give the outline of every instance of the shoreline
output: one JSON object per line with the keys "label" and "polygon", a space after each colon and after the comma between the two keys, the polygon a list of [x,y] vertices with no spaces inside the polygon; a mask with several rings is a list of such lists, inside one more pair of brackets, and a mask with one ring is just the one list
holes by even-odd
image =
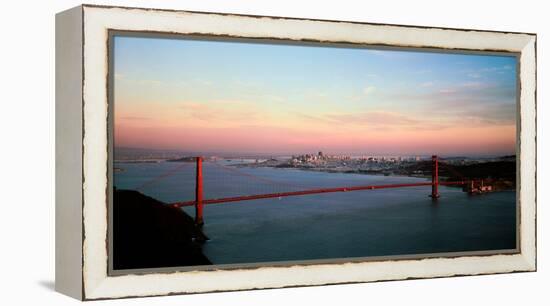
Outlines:
{"label": "shoreline", "polygon": [[[237,163],[233,164],[227,164],[228,167],[243,168],[247,168],[251,169],[258,168],[306,171],[322,173],[344,174],[367,175],[381,177],[390,177],[397,178],[401,177],[406,178],[414,178],[426,180],[431,180],[431,174],[426,174],[427,170],[411,170],[416,168],[411,167],[398,169],[398,171],[392,171],[388,169],[384,170],[364,170],[342,169],[315,167],[288,166],[284,164],[246,163]],[[114,161],[117,166],[114,166],[114,172],[124,172],[125,168],[118,166],[121,164],[133,164],[168,163],[193,163],[194,161],[188,158],[183,158],[179,159],[151,160],[118,160]],[[489,177],[482,180],[494,186],[491,192],[511,190],[516,190],[515,182],[509,179],[496,177],[496,178]],[[440,174],[440,182],[460,180],[468,180],[468,178],[453,178],[455,177]],[[414,171],[421,171],[425,174],[420,174],[410,173]],[[455,188],[462,188],[462,186],[448,186]],[[482,166],[484,163],[480,163]]]}
{"label": "shoreline", "polygon": [[[374,176],[380,176],[398,178],[400,177],[424,179],[429,181],[431,179],[431,175],[413,175],[389,173],[380,173],[380,171],[362,171],[344,170],[340,171],[336,170],[328,169],[305,167],[282,167],[263,165],[254,166],[249,164],[238,164],[236,165],[229,165],[232,166],[242,168],[260,168],[283,169],[287,170],[289,169],[301,171],[317,172],[322,173],[345,174],[367,175]],[[489,181],[493,180],[495,184],[501,185],[509,181],[502,179],[496,178],[498,179],[485,179]],[[516,188],[502,188],[502,186],[497,190],[489,191],[489,193],[503,191],[516,191]],[[439,176],[441,182],[452,181],[452,177],[444,176]],[[450,185],[445,187],[459,188],[463,188],[463,186],[457,186]]]}

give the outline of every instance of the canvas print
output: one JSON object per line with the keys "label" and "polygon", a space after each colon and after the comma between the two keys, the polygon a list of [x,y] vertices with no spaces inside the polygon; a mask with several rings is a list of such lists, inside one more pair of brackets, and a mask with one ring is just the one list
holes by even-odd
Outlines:
{"label": "canvas print", "polygon": [[518,205],[516,200],[517,60],[516,54],[448,51],[349,45],[305,44],[245,40],[123,34],[112,36],[110,48],[111,166],[111,257],[113,270],[127,271],[139,269],[225,267],[372,260],[517,252],[518,245]]}

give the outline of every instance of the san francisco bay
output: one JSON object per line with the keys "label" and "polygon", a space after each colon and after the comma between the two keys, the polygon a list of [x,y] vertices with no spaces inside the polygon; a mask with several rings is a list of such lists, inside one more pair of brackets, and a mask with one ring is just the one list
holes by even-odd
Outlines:
{"label": "san francisco bay", "polygon": [[[211,239],[203,245],[202,252],[215,264],[231,264],[383,256],[514,249],[516,245],[516,191],[503,191],[474,195],[463,192],[461,188],[440,186],[440,197],[436,202],[429,197],[430,187],[418,187],[342,192],[208,205],[204,207],[204,233]],[[236,167],[223,160],[220,164],[204,163],[204,199],[328,187],[428,182],[427,178],[341,173],[332,173],[268,167]],[[117,162],[114,183],[117,189],[139,189],[144,194],[167,203],[193,200],[195,193],[195,163],[185,162],[132,163]],[[194,207],[184,207],[185,213],[194,216]],[[255,181],[251,178],[261,178]]]}

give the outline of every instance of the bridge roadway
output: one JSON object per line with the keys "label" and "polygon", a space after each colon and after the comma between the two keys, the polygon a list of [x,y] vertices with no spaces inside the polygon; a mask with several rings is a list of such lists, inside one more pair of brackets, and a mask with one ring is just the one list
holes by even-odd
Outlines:
{"label": "bridge roadway", "polygon": [[[241,196],[212,199],[206,199],[202,200],[202,205],[213,204],[217,204],[261,199],[274,198],[315,194],[339,192],[344,192],[366,190],[371,190],[395,188],[426,186],[431,186],[435,184],[431,182],[426,182],[424,183],[392,184],[342,187],[326,188],[305,190],[288,192],[263,194]],[[185,201],[183,202],[178,202],[170,203],[171,206],[178,208],[178,207],[193,206],[198,202],[194,201]],[[462,185],[466,184],[466,181],[454,181],[450,182],[437,182],[436,185]]]}

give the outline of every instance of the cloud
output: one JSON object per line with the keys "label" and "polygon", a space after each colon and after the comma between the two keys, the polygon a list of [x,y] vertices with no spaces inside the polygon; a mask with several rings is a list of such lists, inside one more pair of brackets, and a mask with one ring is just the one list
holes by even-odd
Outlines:
{"label": "cloud", "polygon": [[194,82],[200,84],[198,85],[207,86],[211,86],[213,83],[209,80],[207,80],[198,78],[194,80]]}
{"label": "cloud", "polygon": [[487,126],[506,126],[515,125],[516,121],[516,106],[507,104],[507,105],[492,106],[488,105],[468,106],[463,110],[460,109],[460,103],[456,108],[446,112],[443,110],[434,110],[434,115],[439,116],[445,120],[448,120],[459,127],[460,125],[467,126],[478,125]]}
{"label": "cloud", "polygon": [[510,65],[502,65],[504,66],[487,67],[476,69],[466,69],[461,71],[463,74],[464,72],[467,77],[474,78],[478,78],[485,77],[489,75],[494,73],[501,74],[506,73],[510,73],[514,66]]}
{"label": "cloud", "polygon": [[386,94],[383,99],[393,102],[396,107],[403,107],[394,109],[398,111],[407,110],[413,110],[418,113],[422,113],[422,116],[412,116],[420,121],[415,128],[430,126],[436,122],[448,127],[473,126],[511,126],[515,124],[516,116],[516,87],[512,84],[477,81],[470,81],[442,88],[438,88],[428,92],[395,92]]}
{"label": "cloud", "polygon": [[253,120],[261,119],[261,114],[257,109],[253,103],[249,103],[245,101],[218,100],[214,101],[210,101],[207,103],[201,103],[189,101],[182,102],[179,107],[188,117],[202,121],[212,122],[221,123],[219,122],[238,124],[242,122],[249,122]]}
{"label": "cloud", "polygon": [[508,70],[510,70],[514,67],[510,65],[503,65],[505,66],[494,67],[490,67],[482,68],[477,71],[481,72],[498,72]]}
{"label": "cloud", "polygon": [[375,93],[376,87],[372,86],[367,86],[363,89],[363,93],[366,95],[369,95],[373,93],[374,91]]}
{"label": "cloud", "polygon": [[432,71],[428,69],[422,69],[414,71],[414,74],[422,74],[431,73]]}
{"label": "cloud", "polygon": [[378,111],[367,111],[369,112],[357,113],[349,113],[325,115],[324,117],[332,121],[331,125],[340,126],[346,125],[358,127],[363,130],[367,131],[366,129],[374,131],[392,131],[399,130],[403,131],[412,130],[416,131],[439,130],[451,127],[453,122],[441,122],[428,117],[409,115],[400,112]]}
{"label": "cloud", "polygon": [[339,126],[346,125],[351,126],[372,127],[413,126],[422,123],[422,121],[397,112],[379,111],[366,111],[368,112],[354,113],[322,114],[318,115],[307,114],[296,112],[295,114],[298,118],[307,120],[319,124],[323,124],[331,126]]}
{"label": "cloud", "polygon": [[301,119],[305,119],[316,123],[333,124],[335,123],[335,120],[322,116],[318,116],[307,114],[297,112],[293,113],[299,118]]}
{"label": "cloud", "polygon": [[484,94],[483,90],[488,89],[492,87],[499,87],[494,84],[478,81],[468,81],[470,82],[465,82],[452,87],[444,88],[437,91],[441,94],[464,94],[473,90],[477,90],[480,95]]}
{"label": "cloud", "polygon": [[380,50],[370,49],[371,50],[367,50],[367,52],[371,53],[371,54],[380,56],[385,57],[391,57],[392,55],[393,54],[389,52],[384,50]]}
{"label": "cloud", "polygon": [[192,102],[183,102],[181,106],[180,105],[180,109],[197,111],[201,111],[210,109],[211,108],[207,105],[202,103]]}
{"label": "cloud", "polygon": [[422,84],[419,86],[426,87],[432,87],[434,84],[434,82],[429,81],[427,82],[420,83]]}
{"label": "cloud", "polygon": [[406,59],[410,57],[412,57],[411,56],[410,52],[405,51],[401,51],[389,49],[370,49],[365,51],[373,55],[391,59]]}
{"label": "cloud", "polygon": [[418,124],[419,121],[402,114],[394,112],[378,111],[372,111],[368,112],[354,114],[351,113],[343,114],[326,115],[326,117],[333,120],[338,123],[355,124],[362,124],[371,126],[388,125],[411,125]]}
{"label": "cloud", "polygon": [[461,84],[460,83],[459,87],[468,88],[486,88],[490,86],[491,86],[491,84],[482,82],[466,82]]}
{"label": "cloud", "polygon": [[157,86],[162,84],[162,82],[158,80],[148,79],[142,79],[144,80],[139,80],[135,81],[140,85],[151,86]]}
{"label": "cloud", "polygon": [[132,116],[126,116],[124,117],[119,118],[123,120],[142,121],[151,120],[151,118],[149,117]]}

